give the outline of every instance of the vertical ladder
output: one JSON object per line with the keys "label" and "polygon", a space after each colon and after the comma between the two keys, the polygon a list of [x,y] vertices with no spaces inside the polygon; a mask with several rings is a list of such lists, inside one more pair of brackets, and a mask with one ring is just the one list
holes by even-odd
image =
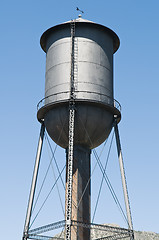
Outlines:
{"label": "vertical ladder", "polygon": [[73,167],[73,155],[74,135],[74,130],[75,110],[75,84],[74,80],[75,70],[75,60],[76,56],[74,55],[75,45],[75,21],[72,21],[71,24],[71,63],[70,82],[70,92],[69,111],[69,136],[68,155],[67,175],[67,183],[66,202],[66,225],[65,240],[71,240],[71,231],[72,209],[72,187]]}
{"label": "vertical ladder", "polygon": [[[74,36],[74,90],[77,91],[78,77],[78,38]],[[75,35],[75,30],[74,33]]]}

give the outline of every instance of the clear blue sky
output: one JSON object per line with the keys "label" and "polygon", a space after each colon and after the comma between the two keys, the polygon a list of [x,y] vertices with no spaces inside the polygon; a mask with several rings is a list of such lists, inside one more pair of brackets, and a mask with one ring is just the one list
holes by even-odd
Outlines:
{"label": "clear blue sky", "polygon": [[[148,1],[138,0],[90,1],[83,0],[73,1],[49,1],[30,1],[12,1],[2,0],[0,11],[0,28],[1,32],[0,43],[0,74],[1,86],[0,90],[1,106],[1,145],[0,157],[1,161],[0,182],[1,195],[0,202],[0,223],[1,229],[0,238],[4,240],[15,239],[21,239],[22,235],[33,168],[40,126],[36,118],[36,106],[39,100],[44,97],[45,65],[45,55],[40,47],[39,40],[42,33],[48,28],[57,24],[77,17],[76,7],[83,9],[85,13],[83,17],[111,28],[117,33],[121,41],[120,47],[114,58],[114,84],[115,98],[122,104],[122,120],[119,125],[129,191],[134,226],[135,230],[142,230],[159,232],[159,192],[158,188],[159,178],[159,127],[158,123],[159,115],[159,78],[159,48],[158,44],[159,34],[159,4],[158,0]],[[109,222],[109,214],[103,218],[102,211],[97,218],[102,221]],[[57,158],[62,158],[60,154],[64,153],[63,149],[58,151]],[[120,219],[118,223],[115,218],[114,222],[120,225]],[[103,204],[107,205],[106,197]]]}

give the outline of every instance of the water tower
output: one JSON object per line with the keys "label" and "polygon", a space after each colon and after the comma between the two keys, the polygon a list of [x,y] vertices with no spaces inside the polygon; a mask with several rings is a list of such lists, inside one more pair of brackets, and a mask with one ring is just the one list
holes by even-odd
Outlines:
{"label": "water tower", "polygon": [[[117,125],[121,119],[121,115],[118,102],[114,100],[113,85],[113,55],[119,47],[119,38],[112,30],[106,27],[84,19],[79,16],[79,18],[53,27],[44,32],[41,37],[40,44],[46,55],[45,98],[41,100],[38,106],[37,118],[41,125],[41,129],[36,159],[26,219],[25,223],[23,239],[43,239],[39,237],[35,237],[35,233],[37,229],[30,231],[29,226],[33,203],[43,139],[45,128],[53,141],[66,150],[66,170],[65,215],[64,226],[65,224],[65,240],[91,240],[90,231],[91,227],[90,212],[91,205],[90,200],[91,193],[90,182],[90,160],[91,150],[103,143],[108,137],[113,126],[115,131],[121,174],[128,220],[128,230],[115,229],[114,232],[125,234],[129,239],[133,239],[133,230],[127,190],[124,170],[118,129]],[[97,228],[105,229],[106,226],[97,225]]]}

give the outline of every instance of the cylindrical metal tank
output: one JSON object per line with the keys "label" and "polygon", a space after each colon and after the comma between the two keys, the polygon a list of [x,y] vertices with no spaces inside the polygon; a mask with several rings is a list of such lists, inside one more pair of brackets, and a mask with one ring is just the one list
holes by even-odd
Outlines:
{"label": "cylindrical metal tank", "polygon": [[[108,136],[111,130],[114,116],[115,114],[120,122],[120,112],[115,105],[113,90],[113,55],[117,50],[119,46],[119,37],[111,30],[104,26],[80,18],[75,21],[75,43],[74,50],[75,68],[74,72],[75,90],[76,113],[75,118],[75,127],[74,144],[84,146],[91,149],[101,144]],[[71,52],[71,34],[70,27],[71,21],[67,22],[53,27],[44,32],[41,38],[41,47],[46,53],[46,68],[45,91],[45,97],[41,102],[43,105],[39,107],[37,116],[39,121],[44,120],[47,131],[51,138],[59,145],[64,148],[68,147],[68,116],[70,92]]]}

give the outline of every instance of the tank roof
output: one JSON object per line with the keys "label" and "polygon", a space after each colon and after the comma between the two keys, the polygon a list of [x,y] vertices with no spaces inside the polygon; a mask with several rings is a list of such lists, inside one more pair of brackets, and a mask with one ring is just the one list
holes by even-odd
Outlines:
{"label": "tank roof", "polygon": [[[73,20],[76,22],[88,22],[93,23],[95,22],[85,19],[82,18],[80,14],[77,19]],[[73,21],[71,20],[68,21],[64,23],[71,23]]]}
{"label": "tank roof", "polygon": [[114,53],[118,50],[120,43],[119,37],[118,37],[116,33],[109,28],[103,25],[93,22],[89,20],[83,19],[79,14],[79,17],[77,19],[68,21],[54,26],[46,30],[42,35],[40,39],[40,43],[41,47],[44,51],[45,53],[46,51],[46,41],[48,37],[53,31],[57,29],[62,28],[68,25],[73,21],[76,23],[81,25],[82,24],[87,25],[91,24],[89,25],[94,25],[98,28],[100,28],[106,31],[113,37],[114,49]]}

